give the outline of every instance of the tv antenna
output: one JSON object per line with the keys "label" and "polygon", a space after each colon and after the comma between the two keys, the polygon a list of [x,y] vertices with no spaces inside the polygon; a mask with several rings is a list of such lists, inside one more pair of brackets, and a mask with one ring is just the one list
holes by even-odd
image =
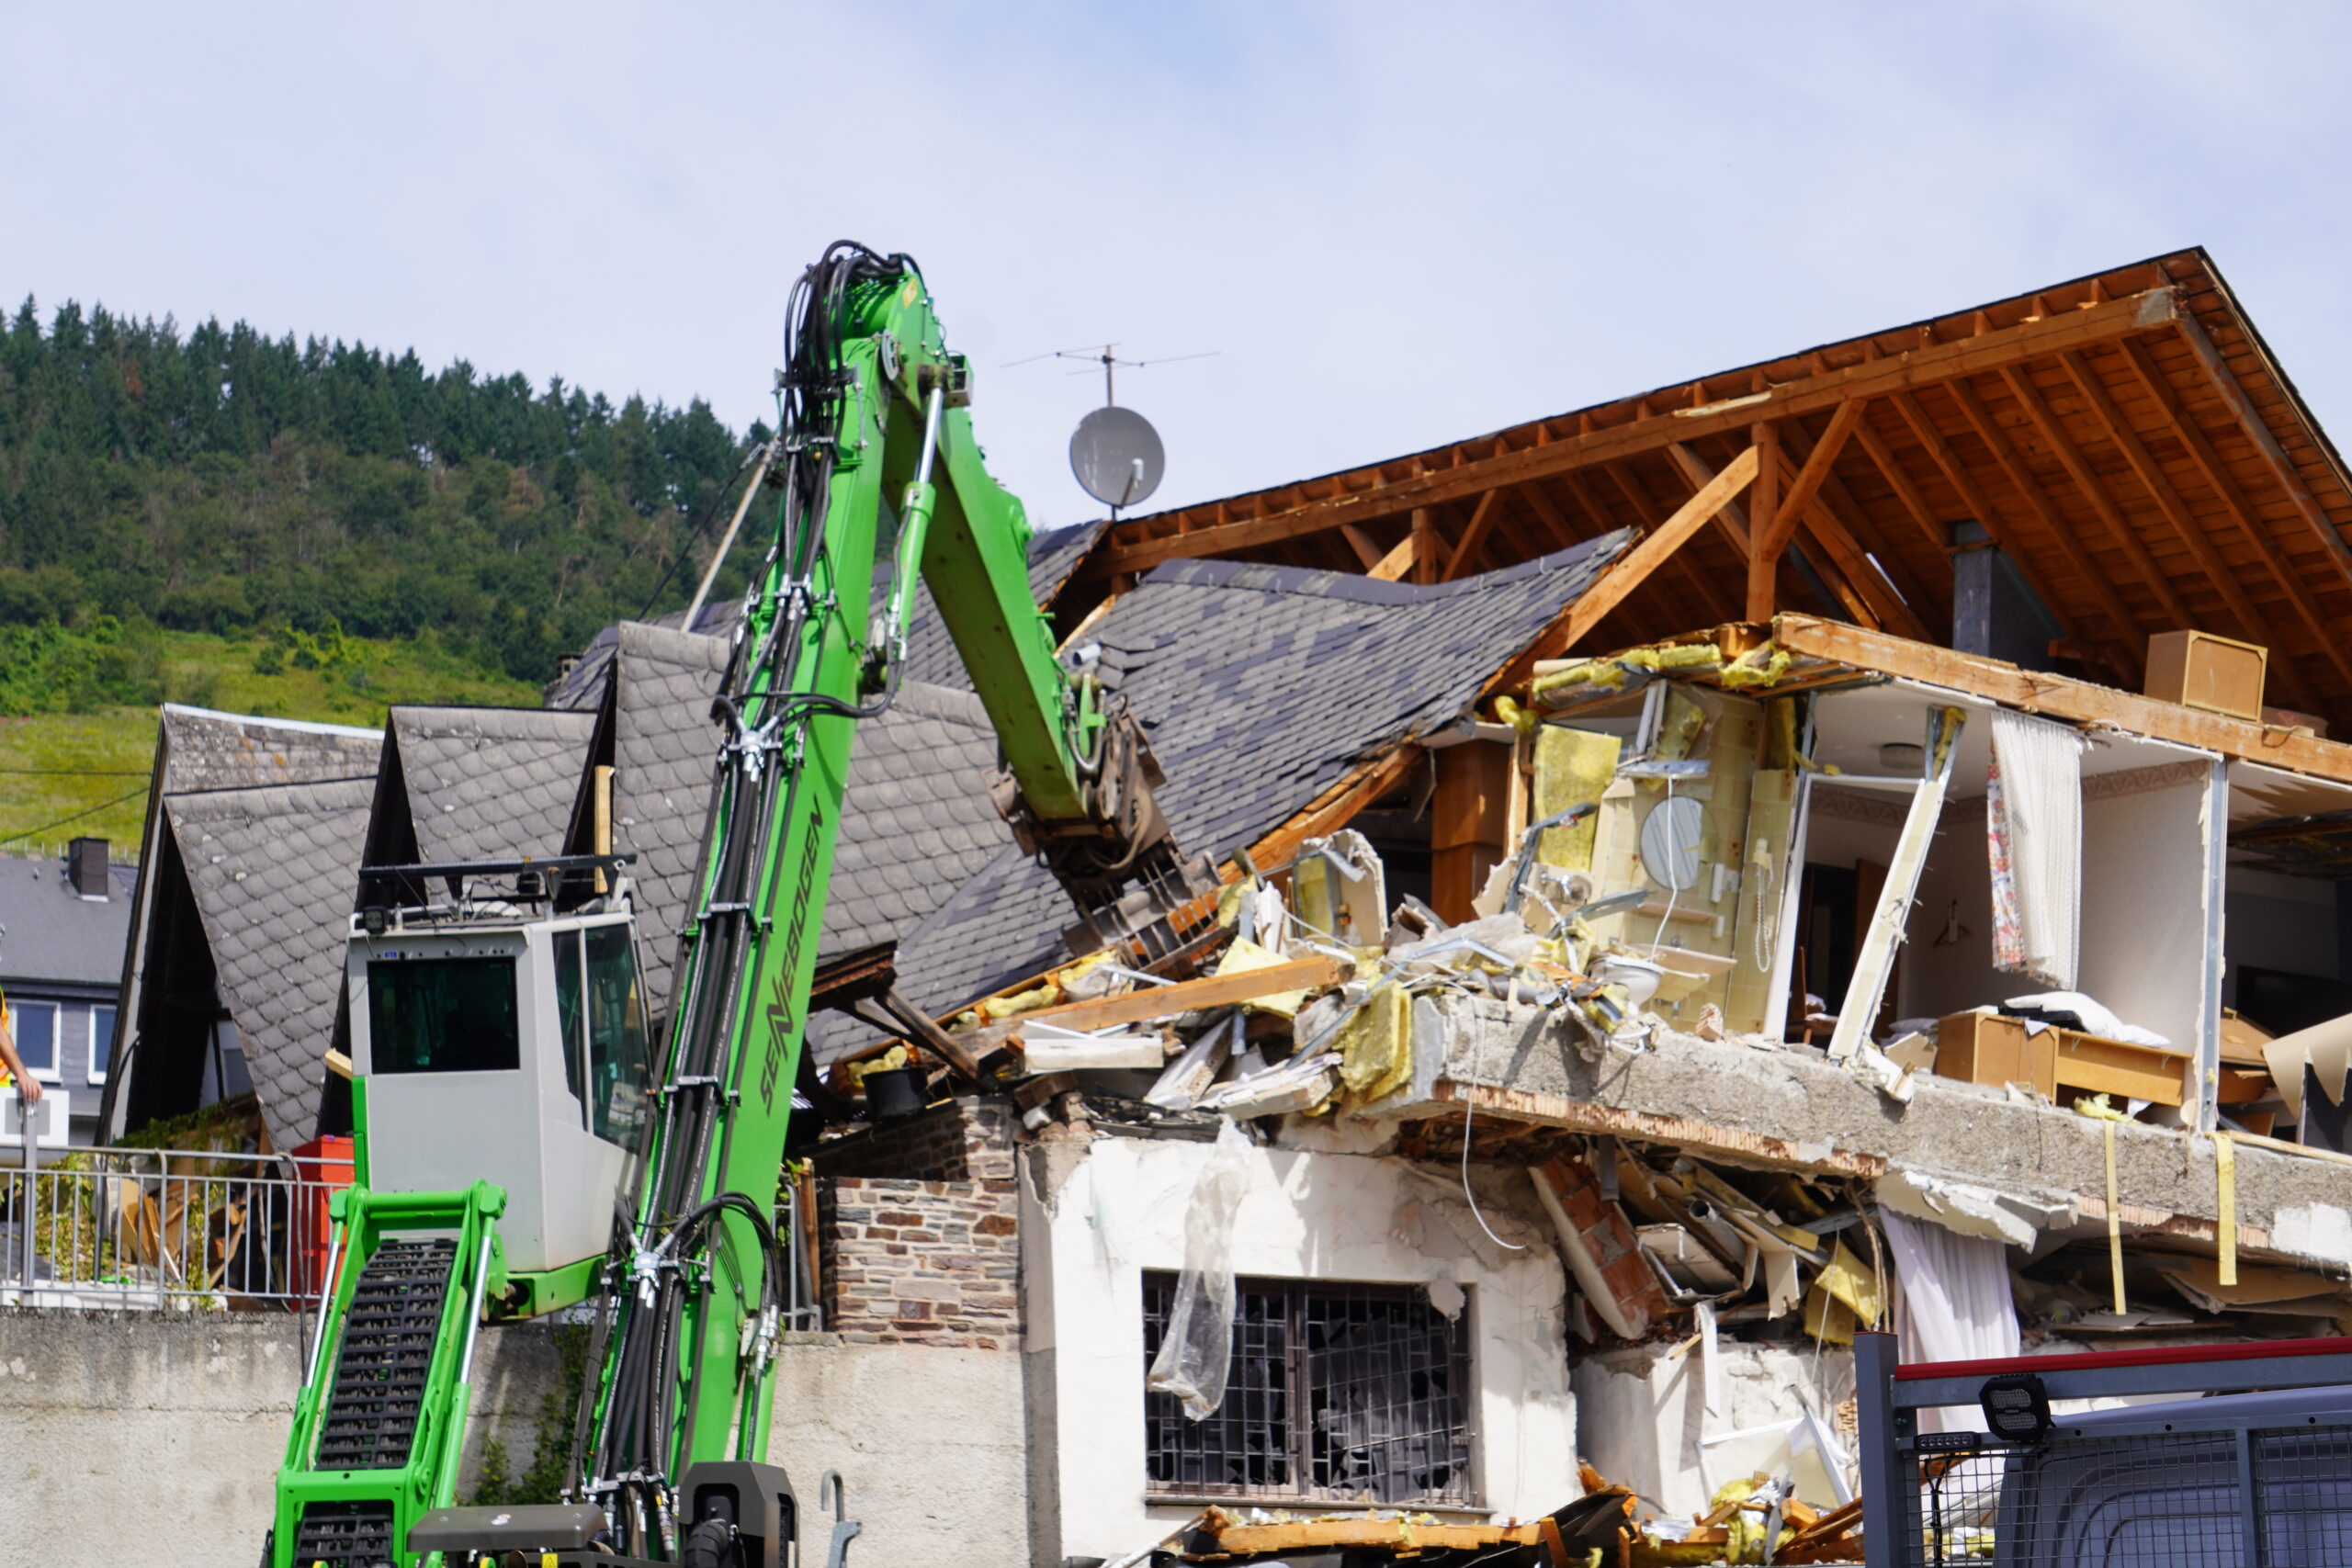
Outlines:
{"label": "tv antenna", "polygon": [[[1120,510],[1144,502],[1155,491],[1164,473],[1165,452],[1155,428],[1136,412],[1115,403],[1115,369],[1125,367],[1132,369],[1216,355],[1219,350],[1148,360],[1130,360],[1116,356],[1117,343],[1110,343],[1096,350],[1091,347],[1051,351],[1003,366],[1006,369],[1052,357],[1100,365],[1104,382],[1105,405],[1086,414],[1072,435],[1069,451],[1073,475],[1089,495],[1111,507],[1114,519]],[[1092,375],[1090,368],[1068,373],[1073,375]]]}

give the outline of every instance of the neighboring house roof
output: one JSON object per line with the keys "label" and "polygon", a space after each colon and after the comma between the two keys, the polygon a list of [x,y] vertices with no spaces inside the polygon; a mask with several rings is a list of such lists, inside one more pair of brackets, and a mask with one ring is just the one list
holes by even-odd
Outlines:
{"label": "neighboring house roof", "polygon": [[[618,625],[602,629],[571,666],[545,688],[544,698],[547,707],[560,709],[594,709],[602,698],[605,678],[617,649]],[[740,600],[707,603],[698,612],[694,631],[699,635],[722,637],[731,632],[741,608]],[[642,622],[631,623],[671,631],[683,630],[684,610]]]}
{"label": "neighboring house roof", "polygon": [[[907,668],[908,679],[968,691],[972,684],[926,585],[919,590],[910,615]],[[1099,519],[1034,536],[1030,543],[1029,577],[1034,603],[1046,605],[1082,562],[1104,523]]]}
{"label": "neighboring house roof", "polygon": [[996,734],[977,695],[910,681],[902,685],[889,709],[857,727],[820,950],[820,962],[903,938],[972,876],[1012,845],[1011,831],[989,797],[998,755]]}
{"label": "neighboring house roof", "polygon": [[[390,710],[382,765],[389,782],[401,784],[418,861],[430,864],[560,853],[582,775],[582,761],[598,720],[594,712],[521,708],[397,706]],[[379,853],[389,850],[380,812],[375,833]]]}
{"label": "neighboring house roof", "polygon": [[64,864],[47,857],[0,856],[0,983],[11,988],[40,982],[79,986],[116,987],[120,977],[138,874],[136,865],[109,865],[110,898],[85,898],[74,889]]}
{"label": "neighboring house roof", "polygon": [[[1495,573],[1439,585],[1411,585],[1321,570],[1218,561],[1182,561],[1160,567],[1102,616],[1089,636],[1102,646],[1101,673],[1143,721],[1167,778],[1158,795],[1182,850],[1221,861],[1297,814],[1363,760],[1453,723],[1498,671],[1588,590],[1629,541],[1621,532]],[[1060,932],[1076,919],[1052,876],[1014,849],[1000,856],[900,944],[896,966],[907,996],[936,1015],[1049,966],[1065,955]]]}
{"label": "neighboring house roof", "polygon": [[247,1066],[276,1147],[289,1149],[311,1137],[341,982],[353,887],[374,793],[373,780],[360,779],[175,795],[164,806],[213,957],[220,997],[237,1025]]}
{"label": "neighboring house roof", "polygon": [[[604,690],[598,723],[608,728],[608,741],[601,740],[583,755],[609,755],[613,765],[612,851],[637,857],[628,871],[633,884],[649,1010],[657,1017],[667,1013],[678,936],[693,890],[718,735],[709,709],[729,657],[729,639],[627,622],[615,630],[612,678]],[[575,804],[571,848],[580,851],[584,811]],[[576,774],[582,802],[591,780]]]}
{"label": "neighboring house roof", "polygon": [[157,782],[162,793],[224,789],[373,775],[383,732],[374,729],[231,714],[166,704],[161,713],[158,759],[164,774]]}

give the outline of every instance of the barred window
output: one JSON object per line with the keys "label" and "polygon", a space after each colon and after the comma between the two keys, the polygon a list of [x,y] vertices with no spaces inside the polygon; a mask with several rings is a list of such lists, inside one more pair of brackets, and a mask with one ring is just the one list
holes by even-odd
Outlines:
{"label": "barred window", "polygon": [[[1435,1310],[1421,1288],[1238,1279],[1227,1395],[1205,1421],[1191,1421],[1172,1394],[1146,1393],[1148,1492],[1154,1496],[1272,1498],[1472,1504],[1468,1404],[1473,1397],[1466,1311],[1452,1321]],[[1145,1367],[1157,1356],[1175,1294],[1176,1276],[1154,1272],[1144,1276]]]}

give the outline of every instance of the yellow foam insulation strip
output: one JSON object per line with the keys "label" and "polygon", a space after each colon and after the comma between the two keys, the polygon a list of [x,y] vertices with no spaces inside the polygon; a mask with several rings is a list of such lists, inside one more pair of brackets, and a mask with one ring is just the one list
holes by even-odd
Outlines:
{"label": "yellow foam insulation strip", "polygon": [[1750,689],[1773,685],[1785,677],[1792,662],[1791,655],[1768,640],[1724,667],[1718,678],[1722,685],[1730,690]]}
{"label": "yellow foam insulation strip", "polygon": [[1340,1075],[1345,1087],[1363,1100],[1377,1100],[1411,1080],[1410,998],[1403,987],[1391,983],[1376,987],[1363,1005],[1342,1023],[1332,1043],[1340,1053]]}
{"label": "yellow foam insulation strip", "polygon": [[2102,1121],[2104,1127],[2107,1213],[2115,1313],[2120,1315],[2128,1312],[2122,1246],[2115,1135],[2117,1123],[2130,1119],[2112,1106],[2105,1093],[2075,1101],[2075,1109],[2081,1114]]}
{"label": "yellow foam insulation strip", "polygon": [[2234,1145],[2229,1133],[2218,1131],[2213,1134],[2218,1191],[2217,1224],[2218,1284],[2227,1287],[2237,1285],[2237,1224],[2234,1182]]}
{"label": "yellow foam insulation strip", "polygon": [[[1230,943],[1213,972],[1218,977],[1276,966],[1289,961],[1255,943],[1237,939]],[[1271,993],[1251,998],[1242,1004],[1247,1010],[1286,1018],[1295,1018],[1308,993],[1299,990]]]}
{"label": "yellow foam insulation strip", "polygon": [[[1532,815],[1539,821],[1580,804],[1597,804],[1613,778],[1623,742],[1618,736],[1549,725],[1538,733],[1534,749]],[[1597,811],[1574,826],[1545,830],[1539,843],[1536,856],[1543,864],[1571,870],[1590,870],[1600,820]]]}
{"label": "yellow foam insulation strip", "polygon": [[1878,1282],[1872,1272],[1840,1241],[1836,1244],[1831,1260],[1820,1271],[1815,1283],[1849,1307],[1863,1327],[1874,1329],[1879,1324],[1883,1309]]}

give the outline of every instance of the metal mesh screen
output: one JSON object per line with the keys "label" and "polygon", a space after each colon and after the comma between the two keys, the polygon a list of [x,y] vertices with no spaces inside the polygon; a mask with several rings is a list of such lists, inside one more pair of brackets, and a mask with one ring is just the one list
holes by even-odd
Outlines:
{"label": "metal mesh screen", "polygon": [[2171,1429],[2067,1437],[2065,1427],[2032,1447],[2008,1448],[1964,1434],[1923,1437],[1903,1458],[1903,1531],[1894,1561],[1932,1568],[1992,1562],[2018,1568],[2256,1568],[2260,1564],[2352,1568],[2352,1428],[2312,1426],[2283,1432],[2223,1427],[2197,1430]]}
{"label": "metal mesh screen", "polygon": [[[1238,1281],[1232,1358],[1225,1400],[1206,1420],[1193,1422],[1171,1395],[1146,1393],[1148,1490],[1156,1495],[1469,1503],[1472,1499],[1467,1402],[1470,1389],[1466,1316],[1451,1321],[1433,1309],[1420,1290],[1245,1280]],[[1147,1274],[1144,1284],[1145,1366],[1157,1355],[1175,1291],[1174,1275]]]}

